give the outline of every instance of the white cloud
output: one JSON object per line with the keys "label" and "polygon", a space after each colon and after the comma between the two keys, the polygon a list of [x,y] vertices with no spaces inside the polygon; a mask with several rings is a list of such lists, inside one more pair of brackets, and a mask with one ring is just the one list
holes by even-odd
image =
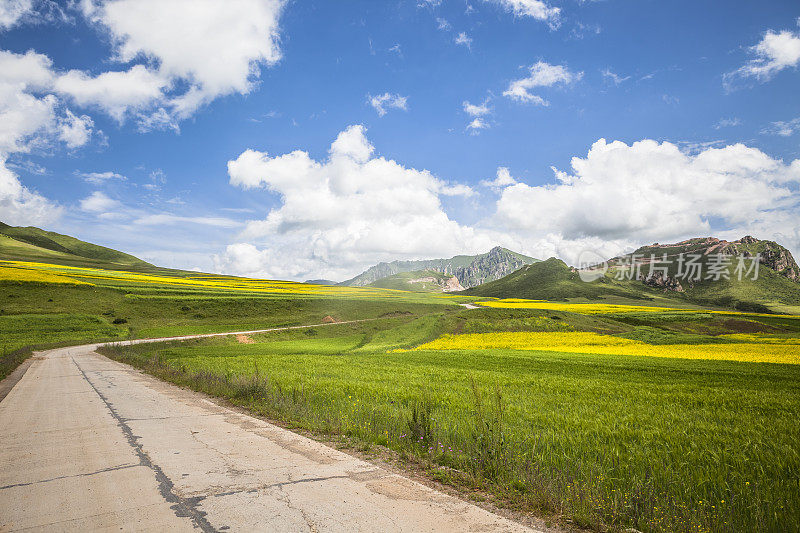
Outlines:
{"label": "white cloud", "polygon": [[127,180],[126,176],[110,171],[104,172],[94,172],[86,173],[76,172],[75,175],[81,177],[87,182],[95,185],[99,185],[114,180],[118,180],[123,181]]}
{"label": "white cloud", "polygon": [[462,105],[465,112],[469,115],[473,117],[481,117],[490,114],[491,110],[488,105],[488,99],[480,104],[472,104],[468,101],[464,101]]}
{"label": "white cloud", "polygon": [[742,121],[737,117],[731,118],[724,118],[720,120],[712,127],[717,130],[727,127],[732,127],[741,125]]}
{"label": "white cloud", "polygon": [[776,32],[768,30],[760,42],[749,49],[754,58],[735,71],[727,73],[723,76],[723,81],[727,89],[732,89],[737,80],[744,78],[754,78],[761,82],[769,81],[779,72],[787,68],[796,67],[800,64],[800,33],[789,31]]}
{"label": "white cloud", "polygon": [[489,123],[479,117],[475,117],[467,126],[467,130],[469,130],[473,133],[477,133],[479,130],[486,129],[490,127]]}
{"label": "white cloud", "polygon": [[4,30],[9,29],[14,26],[24,17],[32,13],[33,9],[33,0],[5,0],[0,3],[0,30]]}
{"label": "white cloud", "polygon": [[530,92],[530,90],[539,87],[551,87],[559,84],[568,85],[579,80],[583,77],[583,72],[572,72],[562,65],[552,65],[544,61],[540,61],[529,67],[530,74],[528,77],[513,81],[509,85],[503,95],[519,102],[529,103],[546,106],[550,104],[541,97]]}
{"label": "white cloud", "polygon": [[560,8],[550,6],[546,3],[540,0],[485,0],[499,3],[508,11],[519,17],[527,16],[542,21],[546,21],[553,25],[557,24],[560,13]]}
{"label": "white cloud", "polygon": [[58,138],[65,143],[68,148],[73,149],[84,145],[88,143],[91,137],[94,124],[93,120],[87,115],[77,116],[67,109],[63,118],[59,120],[58,131]]}
{"label": "white cloud", "polygon": [[56,114],[57,99],[51,95],[40,98],[23,91],[21,85],[13,85],[0,82],[0,157],[15,152],[26,152],[30,150],[30,141],[36,134],[53,128]]}
{"label": "white cloud", "polygon": [[470,48],[473,41],[465,32],[460,32],[454,39],[455,44],[460,45],[467,46],[465,47]]}
{"label": "white cloud", "polygon": [[776,135],[786,137],[792,136],[793,135],[800,130],[800,117],[787,121],[780,121],[772,122],[770,126],[765,128],[760,132],[763,134]]}
{"label": "white cloud", "polygon": [[241,223],[231,219],[223,217],[196,217],[182,216],[165,213],[158,214],[148,214],[135,219],[133,223],[138,225],[153,226],[180,224],[186,223],[224,228],[232,228],[241,226]]}
{"label": "white cloud", "polygon": [[482,104],[473,104],[468,101],[464,101],[462,104],[464,112],[474,119],[469,122],[466,128],[473,135],[478,134],[480,130],[490,128],[491,124],[485,117],[491,114],[492,110],[489,106],[489,99],[487,98]]}
{"label": "white cloud", "polygon": [[248,150],[227,164],[231,184],[244,188],[262,187],[280,195],[282,205],[271,210],[263,220],[249,222],[238,243],[229,246],[225,253],[216,258],[217,267],[225,272],[283,278],[299,278],[311,274],[341,279],[377,260],[433,256],[489,250],[495,241],[485,234],[451,220],[443,210],[440,195],[470,195],[472,189],[459,184],[446,184],[427,171],[413,169],[376,155],[366,136],[364,127],[356,124],[341,132],[331,146],[328,158],[322,161],[313,160],[306,151],[298,151],[272,157],[264,152]]}
{"label": "white cloud", "polygon": [[48,57],[30,50],[23,54],[18,54],[0,49],[0,81],[7,84],[20,85],[22,90],[34,88],[47,88],[53,81],[52,62]]}
{"label": "white cloud", "polygon": [[61,215],[62,209],[37,193],[23,186],[19,181],[18,176],[7,167],[5,157],[0,153],[0,221],[12,225],[43,225],[53,221]]}
{"label": "white cloud", "polygon": [[772,158],[757,149],[738,144],[717,148],[708,148],[694,155],[685,153],[672,143],[645,140],[628,145],[619,141],[609,143],[602,139],[594,144],[585,158],[573,157],[571,173],[554,170],[558,183],[539,186],[517,183],[505,187],[497,204],[497,218],[509,230],[535,236],[556,235],[560,240],[580,242],[588,239],[619,243],[637,243],[668,240],[700,235],[726,229],[744,234],[754,227],[771,227],[773,232],[781,227],[776,221],[800,217],[796,189],[800,179],[800,159],[788,164]]}
{"label": "white cloud", "polygon": [[375,96],[367,95],[367,102],[375,109],[379,116],[383,116],[387,113],[387,109],[397,109],[406,111],[408,110],[407,97],[394,94],[387,92],[383,94]]}
{"label": "white cloud", "polygon": [[77,105],[85,107],[96,106],[105,111],[119,122],[123,121],[128,111],[146,108],[162,97],[162,91],[170,83],[164,77],[142,65],[136,65],[125,71],[108,71],[93,77],[81,71],[73,70],[59,76],[55,83],[55,88],[58,92],[68,95]]}
{"label": "white cloud", "polygon": [[495,189],[502,189],[517,184],[517,181],[512,177],[508,168],[506,167],[498,167],[495,179],[493,180],[485,180],[481,181],[481,185]]}
{"label": "white cloud", "polygon": [[80,201],[80,209],[87,212],[96,213],[106,213],[121,208],[121,203],[111,198],[102,192],[100,191],[96,191]]}
{"label": "white cloud", "polygon": [[621,84],[630,79],[630,76],[621,76],[617,74],[610,70],[610,68],[607,68],[601,71],[603,78],[617,86],[621,85]]}
{"label": "white cloud", "polygon": [[446,19],[439,17],[436,19],[437,23],[437,28],[440,30],[444,31],[448,31],[452,29],[452,26]]}
{"label": "white cloud", "polygon": [[14,152],[27,152],[35,145],[46,144],[55,140],[63,141],[69,148],[76,148],[87,143],[91,136],[93,121],[86,115],[76,115],[64,106],[54,94],[47,94],[55,78],[50,59],[43,55],[30,51],[22,55],[6,51],[0,51],[0,154],[7,155]]}
{"label": "white cloud", "polygon": [[220,96],[235,93],[246,94],[252,90],[260,65],[273,65],[281,58],[279,29],[279,21],[284,5],[283,0],[230,0],[223,2],[212,0],[112,0],[86,10],[91,19],[108,30],[114,41],[118,60],[125,63],[144,56],[156,63],[159,76],[164,79],[186,81],[189,86],[187,92],[170,98],[172,109],[179,118],[186,118],[200,106]]}

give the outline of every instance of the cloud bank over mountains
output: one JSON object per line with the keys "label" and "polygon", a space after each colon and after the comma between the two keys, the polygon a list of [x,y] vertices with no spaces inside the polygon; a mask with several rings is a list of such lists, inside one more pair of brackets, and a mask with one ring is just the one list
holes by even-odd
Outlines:
{"label": "cloud bank over mountains", "polygon": [[468,186],[444,182],[427,171],[414,169],[376,155],[363,126],[354,125],[341,132],[331,146],[327,160],[317,161],[301,150],[275,156],[249,149],[227,164],[231,184],[244,189],[263,187],[279,195],[281,205],[267,213],[266,219],[250,221],[236,242],[215,258],[218,269],[239,274],[299,278],[316,274],[338,279],[379,260],[428,257],[484,252],[498,243],[537,257],[557,255],[572,263],[587,248],[608,256],[653,240],[676,240],[708,233],[740,235],[759,227],[766,236],[783,235],[782,241],[797,247],[800,240],[794,221],[800,217],[797,189],[800,184],[800,159],[789,163],[774,159],[757,149],[738,144],[688,154],[673,143],[644,140],[631,144],[601,139],[592,145],[585,157],[573,157],[570,171],[553,169],[556,181],[535,187],[515,179],[507,168],[500,167],[495,178],[481,183],[498,195],[493,214],[473,226],[455,222],[442,207],[442,196],[475,194]]}

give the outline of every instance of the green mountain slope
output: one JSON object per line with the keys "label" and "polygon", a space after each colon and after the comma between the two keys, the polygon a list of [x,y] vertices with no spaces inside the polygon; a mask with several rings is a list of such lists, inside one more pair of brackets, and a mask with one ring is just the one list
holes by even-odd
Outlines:
{"label": "green mountain slope", "polygon": [[69,236],[47,231],[34,227],[15,227],[0,222],[0,259],[28,261],[45,261],[68,265],[103,266],[113,266],[148,270],[156,268],[152,265],[134,256],[109,248],[89,243]]}
{"label": "green mountain slope", "polygon": [[427,270],[455,276],[463,287],[469,288],[500,278],[511,273],[525,265],[534,263],[539,260],[500,247],[496,247],[486,253],[474,256],[461,255],[446,259],[434,259],[428,260],[383,262],[373,266],[357,276],[340,284],[350,286],[366,286],[378,280],[401,273]]}
{"label": "green mountain slope", "polygon": [[505,277],[467,290],[459,294],[505,298],[518,298],[544,300],[564,300],[574,298],[600,299],[612,296],[638,300],[652,298],[648,290],[613,280],[610,276],[605,276],[591,282],[582,281],[577,270],[571,268],[558,258],[551,258],[544,261],[528,265]]}
{"label": "green mountain slope", "polygon": [[373,287],[420,292],[446,292],[463,290],[463,288],[454,276],[431,270],[423,270],[419,271],[403,272],[377,280],[366,286]]}
{"label": "green mountain slope", "polygon": [[[746,237],[737,241],[730,242],[712,238],[699,238],[672,244],[655,244],[641,248],[630,254],[614,258],[606,262],[607,270],[596,280],[589,282],[583,281],[578,271],[555,258],[525,267],[506,277],[468,290],[461,294],[493,297],[556,300],[579,298],[591,299],[622,298],[637,300],[669,299],[676,302],[732,308],[744,311],[800,313],[800,285],[797,265],[789,251],[775,242]],[[684,261],[691,253],[702,272],[700,279],[688,278]],[[743,264],[748,270],[759,256],[758,275],[752,270],[739,278],[737,268],[739,257],[743,257]],[[725,261],[720,278],[709,277],[713,263]]]}

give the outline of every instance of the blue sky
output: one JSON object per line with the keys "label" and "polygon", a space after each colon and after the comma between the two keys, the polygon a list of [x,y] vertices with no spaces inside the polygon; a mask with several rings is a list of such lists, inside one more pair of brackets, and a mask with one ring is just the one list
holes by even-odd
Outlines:
{"label": "blue sky", "polygon": [[127,251],[164,266],[293,279],[324,277],[343,279],[378,261],[483,252],[497,243],[541,258],[556,255],[572,263],[586,249],[608,256],[644,243],[710,235],[732,239],[751,233],[800,250],[800,97],[800,6],[795,2],[715,2],[480,0],[324,2],[144,0],[79,1],[5,0],[0,13],[0,220],[17,225],[36,225]]}

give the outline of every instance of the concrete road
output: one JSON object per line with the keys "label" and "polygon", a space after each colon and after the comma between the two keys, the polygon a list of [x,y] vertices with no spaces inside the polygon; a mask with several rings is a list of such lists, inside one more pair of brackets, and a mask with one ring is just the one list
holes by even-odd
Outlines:
{"label": "concrete road", "polygon": [[94,353],[97,344],[38,353],[27,372],[0,404],[0,531],[36,530],[57,531],[178,531],[196,529],[207,531],[531,531],[516,523],[294,433],[215,404],[197,393],[186,391]]}

